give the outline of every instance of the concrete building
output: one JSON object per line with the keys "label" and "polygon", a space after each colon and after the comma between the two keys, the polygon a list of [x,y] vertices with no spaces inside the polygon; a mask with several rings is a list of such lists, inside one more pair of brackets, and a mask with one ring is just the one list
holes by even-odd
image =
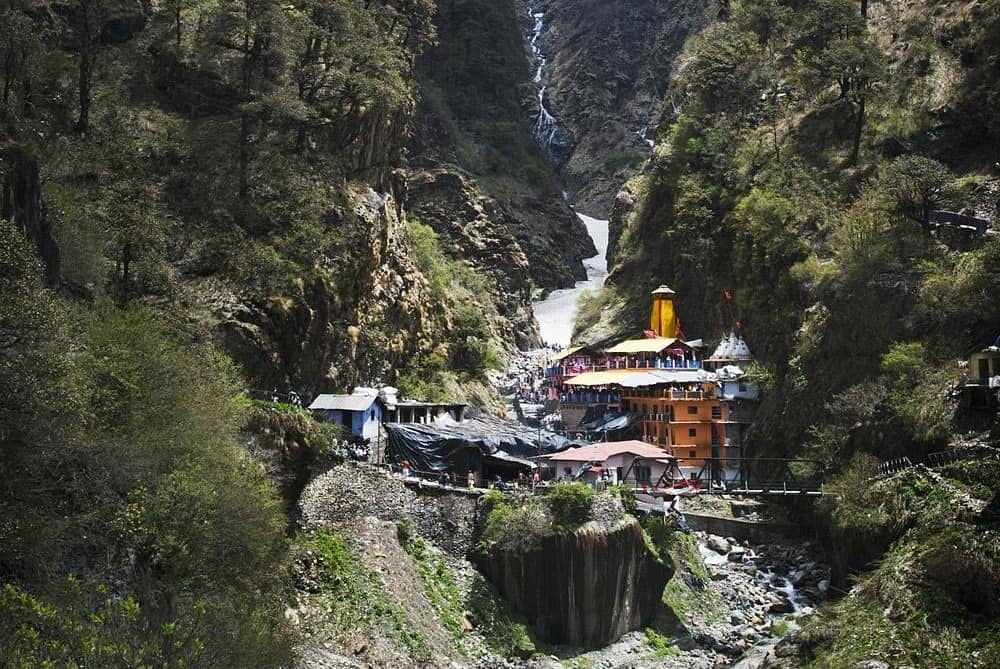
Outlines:
{"label": "concrete building", "polygon": [[601,443],[570,449],[541,458],[540,462],[551,469],[556,479],[575,479],[592,482],[597,480],[607,473],[612,484],[623,483],[654,486],[664,475],[668,479],[674,462],[665,449],[637,440]]}
{"label": "concrete building", "polygon": [[369,388],[356,388],[352,394],[320,394],[308,407],[318,419],[343,425],[356,437],[371,440],[377,438],[379,427],[383,423],[420,424],[439,424],[443,422],[462,422],[466,404],[442,402],[427,402],[397,399],[395,388],[384,388],[380,390]]}
{"label": "concrete building", "polygon": [[323,394],[316,397],[308,408],[317,419],[342,425],[356,437],[371,440],[377,437],[383,414],[383,407],[376,394],[360,392],[355,394],[345,395]]}

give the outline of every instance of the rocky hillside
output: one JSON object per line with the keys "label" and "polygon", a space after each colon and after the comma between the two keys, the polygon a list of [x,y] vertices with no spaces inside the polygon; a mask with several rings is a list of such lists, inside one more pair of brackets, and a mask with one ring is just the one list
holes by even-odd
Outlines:
{"label": "rocky hillside", "polygon": [[[750,456],[806,458],[802,470],[835,483],[847,503],[870,483],[854,473],[869,462],[904,456],[918,463],[936,451],[955,451],[972,429],[995,447],[998,421],[995,405],[971,410],[963,395],[968,354],[991,344],[1000,332],[1000,234],[935,221],[939,210],[979,216],[995,228],[1000,177],[995,163],[1000,137],[992,103],[999,85],[1000,9],[996,2],[855,3],[837,0],[798,3],[752,1],[736,4],[692,38],[681,55],[652,158],[616,199],[611,232],[618,237],[607,287],[583,308],[579,338],[596,342],[642,328],[649,290],[664,282],[674,288],[685,335],[712,339],[730,324],[723,297],[727,291],[759,363],[750,372],[766,391],[751,434]],[[841,667],[868,660],[910,666],[949,666],[943,657],[992,658],[996,636],[981,603],[955,594],[979,588],[950,580],[953,563],[991,583],[992,568],[980,567],[972,534],[989,526],[981,508],[997,494],[996,480],[981,480],[975,501],[963,502],[967,476],[957,476],[962,485],[936,479],[904,487],[904,500],[887,491],[853,515],[829,508],[823,512],[856,533],[846,552],[853,561],[833,560],[840,575],[865,569],[862,588],[834,612],[835,624],[814,626],[812,667]],[[952,515],[922,503],[954,491],[964,511]],[[918,589],[894,589],[893,582],[922,583]],[[919,621],[948,619],[948,628]],[[870,512],[873,504],[885,505],[884,516]],[[929,537],[949,536],[947,547]]]}
{"label": "rocky hillside", "polygon": [[970,348],[990,343],[1000,325],[995,304],[980,291],[994,291],[997,235],[970,234],[952,226],[933,229],[928,219],[933,208],[994,214],[998,179],[982,148],[997,144],[995,125],[982,110],[996,76],[993,53],[997,37],[992,13],[973,3],[925,3],[923,12],[905,11],[893,4],[873,5],[867,20],[849,4],[822,2],[793,11],[752,3],[704,29],[688,46],[668,97],[670,105],[653,159],[618,197],[611,231],[619,233],[607,289],[584,310],[581,337],[596,340],[642,327],[649,290],[663,282],[676,289],[685,335],[711,338],[722,332],[723,291],[730,291],[751,349],[771,367],[781,401],[809,402],[814,412],[790,411],[781,425],[765,417],[783,443],[801,442],[809,425],[795,419],[823,412],[827,398],[877,374],[894,343],[913,342],[916,358],[927,363],[964,357]]}
{"label": "rocky hillside", "polygon": [[1000,602],[1000,512],[996,496],[1000,486],[1000,459],[981,453],[979,458],[958,461],[933,469],[920,466],[867,486],[859,486],[833,512],[835,538],[849,546],[872,542],[889,550],[871,571],[859,577],[849,593],[779,646],[764,666],[772,669],[800,667],[818,668],[851,666],[992,667],[1000,660],[1000,631],[997,624]]}
{"label": "rocky hillside", "polygon": [[406,205],[419,219],[441,233],[449,253],[466,261],[498,282],[506,296],[515,326],[522,332],[529,331],[531,317],[526,313],[532,285],[547,289],[566,287],[585,277],[581,260],[597,253],[585,230],[563,198],[558,177],[530,133],[531,121],[527,100],[531,97],[529,65],[524,52],[515,0],[461,2],[441,0],[435,18],[438,42],[419,59],[417,71],[422,96],[417,112],[415,134],[410,146],[409,172],[412,185]]}
{"label": "rocky hillside", "polygon": [[[49,284],[82,301],[148,302],[170,317],[187,321],[195,338],[211,340],[235,360],[250,387],[294,387],[303,395],[360,384],[390,383],[431,357],[464,378],[476,378],[511,348],[535,343],[529,267],[509,228],[544,231],[548,218],[520,221],[477,193],[437,197],[422,174],[413,173],[414,193],[428,195],[418,214],[432,223],[455,220],[464,207],[475,226],[440,227],[441,238],[407,228],[407,174],[401,166],[420,93],[413,62],[435,39],[434,4],[342,2],[334,13],[313,6],[301,14],[268,2],[252,8],[252,20],[235,5],[195,4],[179,13],[127,3],[88,3],[82,6],[55,4],[51,15],[33,11],[33,2],[4,9],[3,180],[3,208],[33,240],[46,263]],[[551,244],[573,246],[575,219],[550,188],[566,233]],[[548,285],[566,284],[584,270],[570,260],[551,276]],[[457,257],[475,257],[473,273],[441,261],[441,248]],[[49,53],[46,39],[60,47]]]}
{"label": "rocky hillside", "polygon": [[[635,173],[647,157],[658,125],[664,93],[669,86],[674,62],[688,36],[704,24],[708,0],[637,1],[577,0],[544,0],[536,2],[519,1],[522,17],[529,11],[544,14],[544,28],[538,44],[547,60],[544,79],[549,110],[568,128],[572,143],[561,157],[562,170],[577,207],[589,215],[606,219],[620,185]],[[529,22],[523,23],[525,32],[532,30]]]}

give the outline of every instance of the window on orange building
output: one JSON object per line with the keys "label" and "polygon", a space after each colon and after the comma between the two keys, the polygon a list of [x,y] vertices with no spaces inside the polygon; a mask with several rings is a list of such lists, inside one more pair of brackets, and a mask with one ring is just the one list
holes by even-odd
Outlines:
{"label": "window on orange building", "polygon": [[690,450],[689,451],[689,458],[695,458],[697,454],[696,451],[697,450],[692,449]]}
{"label": "window on orange building", "polygon": [[688,433],[689,437],[696,437],[697,433],[697,432],[696,428],[689,428]]}
{"label": "window on orange building", "polygon": [[687,407],[687,413],[690,414],[697,414],[698,412],[698,407],[693,405]]}

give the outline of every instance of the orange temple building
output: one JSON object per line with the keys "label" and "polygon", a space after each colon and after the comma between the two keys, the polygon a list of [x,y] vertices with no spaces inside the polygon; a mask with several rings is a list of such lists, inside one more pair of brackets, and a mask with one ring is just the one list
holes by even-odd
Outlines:
{"label": "orange temple building", "polygon": [[[704,369],[700,341],[683,341],[675,336],[680,333],[673,299],[676,294],[665,285],[654,291],[649,330],[643,338],[626,340],[602,351],[573,346],[558,357],[548,373],[559,400],[564,422],[569,432],[580,434],[587,432],[584,416],[604,411],[628,416],[629,428],[636,437],[660,447],[678,459],[678,466],[687,473],[699,470],[711,459],[715,468],[726,466],[727,460],[739,461],[742,430],[730,417],[730,400],[724,396],[725,385],[716,372]],[[729,432],[736,437],[731,442]]]}

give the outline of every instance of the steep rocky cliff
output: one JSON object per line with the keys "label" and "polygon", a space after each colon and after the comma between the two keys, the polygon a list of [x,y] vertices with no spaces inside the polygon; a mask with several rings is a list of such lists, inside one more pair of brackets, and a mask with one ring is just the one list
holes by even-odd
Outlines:
{"label": "steep rocky cliff", "polygon": [[[449,252],[493,276],[516,268],[504,282],[512,320],[523,334],[534,337],[532,320],[527,314],[531,283],[546,289],[565,287],[585,278],[582,260],[597,253],[584,228],[563,199],[558,177],[531,135],[529,66],[524,50],[515,0],[441,1],[435,16],[439,43],[420,58],[417,72],[422,95],[416,118],[415,134],[410,147],[410,180],[415,184],[406,201],[407,207],[449,240]],[[498,253],[482,254],[484,233],[499,242]]]}
{"label": "steep rocky cliff", "polygon": [[525,253],[511,231],[518,223],[510,212],[485,195],[470,176],[452,166],[411,172],[408,184],[408,215],[415,220],[431,225],[438,234],[447,255],[467,263],[484,279],[484,285],[491,296],[498,320],[492,324],[499,338],[522,349],[537,346],[539,333],[531,308],[532,290],[532,271]]}
{"label": "steep rocky cliff", "polygon": [[548,642],[573,645],[596,646],[604,645],[647,623],[656,613],[671,570],[657,559],[644,542],[641,525],[633,519],[614,529],[584,528],[543,538],[538,545],[528,550],[495,549],[477,559],[480,566],[516,611],[524,614],[533,625],[539,638]]}
{"label": "steep rocky cliff", "polygon": [[759,362],[753,370],[765,391],[744,455],[814,459],[807,469],[827,482],[827,524],[838,528],[835,573],[868,568],[838,608],[809,627],[806,653],[783,666],[931,666],[957,658],[996,664],[994,612],[982,595],[995,589],[995,569],[982,570],[994,548],[978,549],[968,531],[992,541],[989,503],[997,496],[996,472],[980,463],[954,471],[963,486],[931,473],[901,487],[871,485],[877,462],[901,456],[937,463],[931,452],[956,456],[958,437],[975,425],[986,434],[1000,422],[994,398],[974,411],[960,401],[978,381],[965,360],[994,341],[1000,322],[998,274],[1000,239],[995,233],[998,174],[995,159],[1000,133],[988,102],[999,82],[1000,4],[929,0],[875,3],[828,0],[790,3],[746,0],[689,41],[667,97],[671,102],[650,161],[617,200],[611,232],[619,232],[612,270],[603,293],[584,308],[583,338],[589,341],[641,327],[649,289],[663,282],[675,289],[686,336],[711,338],[726,326],[728,297]]}
{"label": "steep rocky cliff", "polygon": [[[547,61],[543,82],[547,84],[547,107],[572,133],[573,145],[566,158],[563,170],[578,209],[590,215],[606,218],[614,197],[623,182],[637,170],[650,152],[650,144],[655,135],[664,95],[668,87],[673,65],[688,35],[702,26],[709,0],[672,0],[666,3],[655,0],[545,0],[533,3],[520,0],[525,15],[528,7],[544,14],[544,27],[539,43]],[[526,32],[532,28],[522,21]]]}
{"label": "steep rocky cliff", "polygon": [[339,236],[330,236],[313,273],[294,282],[279,294],[244,290],[225,276],[193,277],[180,285],[185,307],[215,334],[220,345],[241,365],[248,377],[264,387],[293,386],[308,392],[392,379],[393,370],[402,368],[410,354],[438,346],[448,326],[447,312],[439,298],[430,296],[427,283],[410,260],[401,219],[392,197],[361,187],[351,199],[348,207],[332,210],[328,219],[329,230],[338,230]]}

